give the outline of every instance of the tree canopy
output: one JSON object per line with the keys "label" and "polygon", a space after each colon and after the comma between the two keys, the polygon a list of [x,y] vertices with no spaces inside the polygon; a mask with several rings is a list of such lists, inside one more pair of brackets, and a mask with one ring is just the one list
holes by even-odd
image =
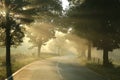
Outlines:
{"label": "tree canopy", "polygon": [[[23,28],[21,26],[21,22],[23,26],[23,24],[29,24],[30,24],[30,23],[35,21],[36,17],[36,16],[42,19],[40,16],[44,17],[43,15],[53,16],[55,15],[59,16],[60,14],[61,8],[62,8],[59,0],[43,0],[45,1],[41,0],[0,0],[0,32],[1,30],[0,35],[0,45],[5,46],[6,48],[6,69],[7,77],[9,77],[12,75],[11,64],[11,55],[10,57],[11,53],[10,54],[11,50],[12,49],[10,49],[13,44],[16,46],[20,44],[22,41],[23,36],[24,38]],[[12,80],[13,80],[12,77],[9,79]]]}
{"label": "tree canopy", "polygon": [[[13,18],[10,18],[9,23],[11,24],[9,24],[11,29],[10,32],[11,36],[10,34],[11,44],[12,45],[15,47],[18,47],[16,46],[21,45],[19,44],[23,42],[22,38],[23,40],[24,34],[25,28],[24,30],[23,26],[20,25],[22,24],[15,22],[17,21],[13,20]],[[5,19],[2,15],[1,17],[1,20],[0,25],[1,23],[0,28],[0,46],[5,46],[6,43],[5,42],[6,37],[4,36],[6,36],[5,33],[6,24]]]}
{"label": "tree canopy", "polygon": [[[68,10],[67,16],[71,19],[73,27],[74,27],[75,31],[76,34],[84,38],[85,38],[93,43],[93,46],[97,47],[98,49],[102,49],[107,54],[108,51],[111,51],[115,49],[120,47],[120,36],[119,38],[120,32],[119,24],[120,18],[120,10],[119,12],[120,6],[120,1],[118,0],[83,0],[77,0],[77,2],[74,0],[69,0],[73,6],[71,6],[69,12]],[[105,58],[104,55],[103,58]],[[82,1],[84,2],[81,2]]]}

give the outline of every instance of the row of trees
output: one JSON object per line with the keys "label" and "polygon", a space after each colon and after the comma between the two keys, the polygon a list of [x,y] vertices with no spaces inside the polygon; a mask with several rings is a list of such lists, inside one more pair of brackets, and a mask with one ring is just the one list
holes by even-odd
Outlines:
{"label": "row of trees", "polygon": [[[33,22],[35,22],[39,20],[42,22],[48,22],[46,23],[40,23],[37,25],[35,24],[31,25],[30,30],[28,30],[28,36],[30,39],[30,43],[31,41],[34,45],[30,48],[38,46],[38,56],[40,53],[40,49],[43,44],[44,46],[46,41],[47,42],[50,38],[54,38],[55,33],[51,23],[55,23],[56,25],[61,26],[63,31],[66,29],[62,27],[72,27],[75,31],[74,31],[77,35],[86,39],[89,43],[89,52],[91,51],[90,48],[91,44],[93,44],[93,46],[103,50],[103,64],[104,66],[108,66],[110,64],[108,58],[108,52],[120,47],[120,30],[119,25],[120,25],[119,21],[120,17],[120,1],[118,0],[72,0],[68,0],[70,4],[69,10],[66,13],[66,15],[62,15],[62,11],[61,2],[58,0],[0,0],[0,46],[5,46],[6,48],[6,63],[7,77],[11,76],[12,73],[11,68],[11,61],[10,50],[11,46],[17,46],[21,43],[23,42],[24,33],[25,29],[23,25],[23,24],[27,24],[27,25]],[[90,52],[89,54],[89,60],[90,58]],[[13,78],[9,79],[12,80],[12,79]]]}
{"label": "row of trees", "polygon": [[[119,14],[120,4],[119,0],[105,0],[107,1],[101,0],[97,1],[93,0],[79,0],[75,1],[73,0],[69,0],[70,4],[70,8],[67,13],[67,20],[69,20],[69,22],[63,23],[61,24],[63,28],[65,24],[65,28],[66,27],[66,23],[74,28],[75,30],[75,34],[79,35],[79,36],[84,38],[88,40],[88,46],[89,50],[88,57],[89,61],[91,58],[91,44],[93,44],[93,46],[103,50],[103,65],[106,66],[110,64],[108,58],[108,52],[113,50],[117,48],[119,48],[120,39],[119,36],[120,32],[119,31]],[[62,19],[65,19],[63,16]]]}
{"label": "row of trees", "polygon": [[[68,23],[73,26],[75,30],[75,33],[81,37],[87,39],[90,44],[89,45],[90,47],[91,43],[92,43],[95,48],[96,46],[98,50],[99,49],[103,50],[103,64],[104,66],[108,66],[110,63],[108,57],[108,53],[109,51],[113,51],[115,49],[120,48],[120,26],[119,28],[120,24],[119,25],[120,17],[120,1],[118,0],[69,0],[71,6],[66,15],[67,15],[67,19],[68,17],[72,23],[73,24]],[[90,52],[90,49],[89,50]]]}

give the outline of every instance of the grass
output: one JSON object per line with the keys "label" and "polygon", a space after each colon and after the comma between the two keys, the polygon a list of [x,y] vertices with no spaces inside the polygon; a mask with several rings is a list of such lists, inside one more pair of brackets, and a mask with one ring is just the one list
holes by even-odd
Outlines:
{"label": "grass", "polygon": [[88,68],[94,71],[107,78],[109,79],[107,80],[120,80],[120,67],[105,67],[100,64],[92,63],[88,62],[86,65]]}
{"label": "grass", "polygon": [[0,65],[0,80],[4,80],[5,78],[5,73],[6,75],[5,68],[6,67],[1,67]]}
{"label": "grass", "polygon": [[109,80],[120,80],[120,65],[115,65],[115,63],[113,67],[106,67],[102,66],[102,62],[98,60],[94,61],[93,60],[89,61],[85,59],[87,58],[78,58],[78,61],[80,65],[85,66],[88,68],[101,75]]}
{"label": "grass", "polygon": [[5,73],[5,69],[4,65],[5,67],[4,63],[5,59],[2,55],[2,57],[0,57],[0,80],[4,80],[5,78],[5,77],[6,71]]}
{"label": "grass", "polygon": [[[24,66],[30,63],[38,60],[42,60],[48,58],[56,56],[57,55],[51,54],[47,53],[49,54],[45,53],[42,53],[40,56],[40,57],[34,55],[30,56],[29,54],[29,56],[24,54],[12,54],[11,63],[12,61],[12,72],[14,73],[15,72]],[[0,80],[4,80],[6,77],[5,63],[5,56],[1,56],[3,57],[0,57]]]}
{"label": "grass", "polygon": [[113,66],[106,67],[102,66],[102,61],[101,60],[96,58],[97,59],[93,59],[90,61],[86,60],[86,58],[83,58],[82,57],[78,58],[78,60],[79,64],[87,67],[97,73],[101,75],[109,80],[120,80],[120,64],[115,64],[115,60],[113,64],[115,65]]}

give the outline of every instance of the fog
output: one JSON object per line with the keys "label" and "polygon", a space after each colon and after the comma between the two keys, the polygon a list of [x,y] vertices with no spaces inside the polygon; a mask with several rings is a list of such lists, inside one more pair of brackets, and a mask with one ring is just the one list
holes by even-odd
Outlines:
{"label": "fog", "polygon": [[[64,55],[65,54],[74,54],[80,56],[87,56],[87,52],[88,46],[87,47],[88,41],[74,34],[68,33],[64,33],[60,31],[55,31],[55,37],[57,38],[51,39],[47,42],[46,41],[46,45],[42,45],[41,52],[48,53],[52,53]],[[11,51],[12,54],[16,54],[17,52],[17,54],[21,53],[30,55],[33,54],[37,54],[37,48],[29,49],[29,47],[33,45],[33,44],[29,42],[29,38],[27,36],[26,34],[23,40],[23,43],[19,46],[17,48],[13,48],[12,46]],[[91,54],[92,52],[92,57],[98,58],[102,59],[102,52],[103,54],[102,50],[97,50],[96,48],[92,47]],[[115,50],[112,52],[108,52],[110,53],[109,58],[112,59],[116,60],[120,55],[117,55],[120,53],[119,50],[119,49]],[[5,54],[5,48],[0,48],[0,54]]]}

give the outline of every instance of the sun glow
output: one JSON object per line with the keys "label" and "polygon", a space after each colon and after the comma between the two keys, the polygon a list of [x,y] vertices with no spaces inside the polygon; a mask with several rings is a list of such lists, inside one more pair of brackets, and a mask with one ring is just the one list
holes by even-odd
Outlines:
{"label": "sun glow", "polygon": [[6,12],[5,14],[5,11],[0,11],[0,14],[4,16],[5,16]]}
{"label": "sun glow", "polygon": [[63,9],[64,10],[68,9],[69,5],[69,4],[68,0],[60,0],[62,1],[62,5]]}

